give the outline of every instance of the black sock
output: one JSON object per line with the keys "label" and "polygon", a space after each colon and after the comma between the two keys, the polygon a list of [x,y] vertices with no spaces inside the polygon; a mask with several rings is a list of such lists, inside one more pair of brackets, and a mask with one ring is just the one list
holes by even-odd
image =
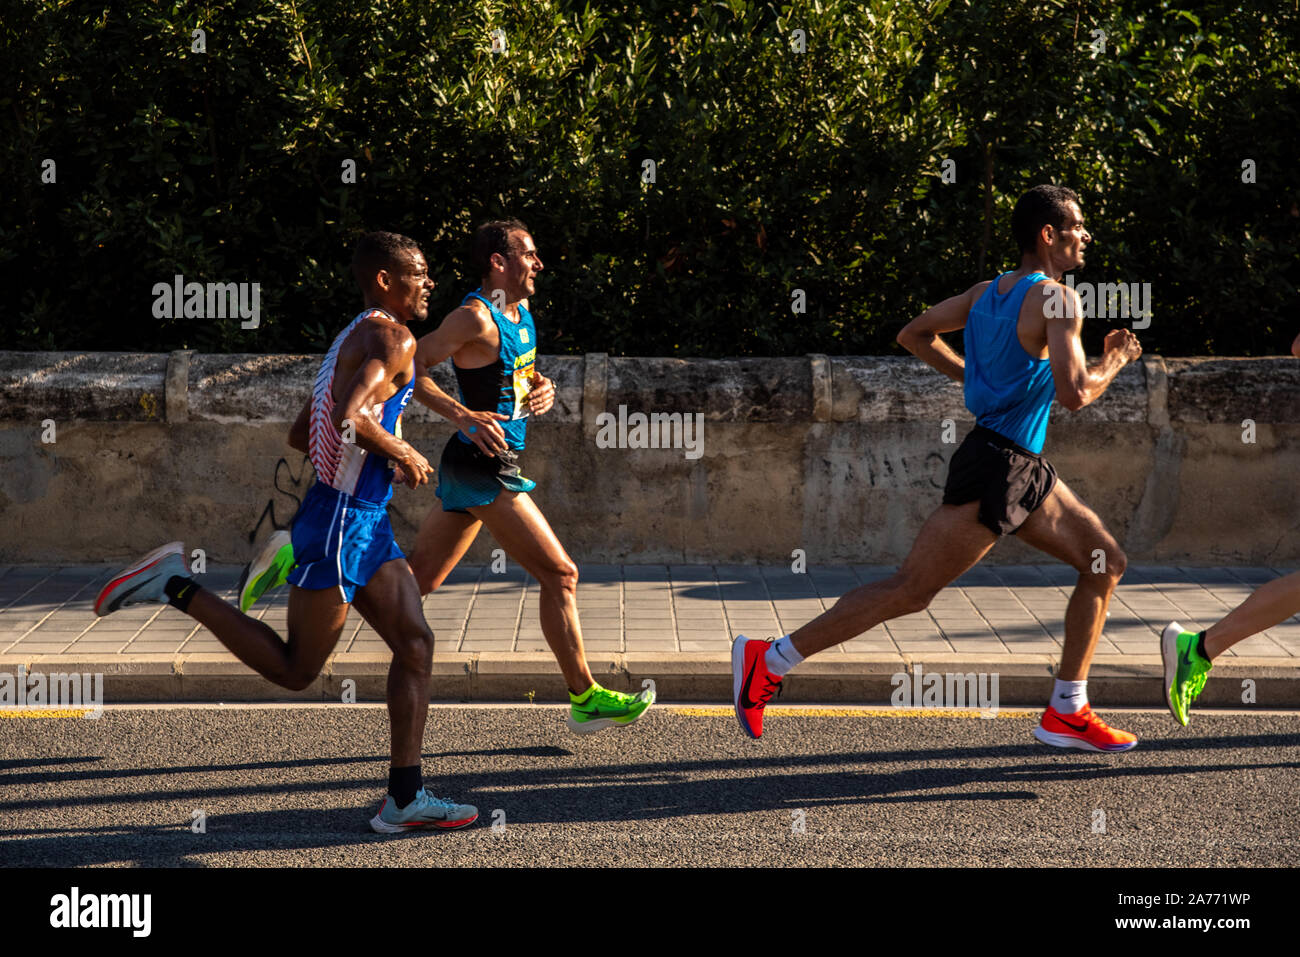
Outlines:
{"label": "black sock", "polygon": [[390,767],[389,792],[392,796],[398,809],[402,809],[411,803],[422,786],[422,779],[420,765],[406,767]]}
{"label": "black sock", "polygon": [[172,576],[164,587],[164,592],[168,596],[170,605],[183,612],[187,612],[188,607],[194,595],[199,591],[200,587],[192,578],[181,576]]}
{"label": "black sock", "polygon": [[1204,659],[1208,661],[1210,660],[1205,648],[1205,640],[1206,632],[1202,630],[1197,637],[1196,652]]}

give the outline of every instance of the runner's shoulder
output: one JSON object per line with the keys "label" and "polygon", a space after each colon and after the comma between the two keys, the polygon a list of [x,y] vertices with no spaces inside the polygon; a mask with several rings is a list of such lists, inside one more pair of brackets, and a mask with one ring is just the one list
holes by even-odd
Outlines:
{"label": "runner's shoulder", "polygon": [[366,314],[353,335],[358,337],[356,341],[371,357],[404,362],[412,358],[416,349],[416,338],[406,325],[393,322],[380,310],[371,310]]}
{"label": "runner's shoulder", "polygon": [[463,341],[490,338],[495,334],[496,328],[489,309],[480,299],[472,298],[465,303],[457,307],[445,317],[444,322],[449,331],[460,333],[453,338]]}
{"label": "runner's shoulder", "polygon": [[[1037,313],[1045,318],[1073,318],[1081,315],[1081,302],[1078,294],[1073,288],[1053,279],[1049,278],[1036,283],[1027,291],[1025,299]],[[1065,308],[1068,303],[1071,308]]]}
{"label": "runner's shoulder", "polygon": [[1033,295],[1041,298],[1045,298],[1050,295],[1062,294],[1063,291],[1072,291],[1070,287],[1050,277],[1039,281],[1030,286],[1027,295]]}

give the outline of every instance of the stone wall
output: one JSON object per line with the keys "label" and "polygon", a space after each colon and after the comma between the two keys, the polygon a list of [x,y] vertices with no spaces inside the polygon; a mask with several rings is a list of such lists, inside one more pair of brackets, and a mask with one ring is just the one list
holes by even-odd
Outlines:
{"label": "stone wall", "polygon": [[[959,387],[911,357],[810,357],[718,360],[542,356],[538,367],[559,386],[556,408],[531,424],[523,472],[540,483],[534,495],[575,560],[589,562],[783,563],[799,548],[810,562],[901,562],[923,520],[939,503],[947,462],[970,423]],[[309,394],[319,356],[164,354],[0,353],[0,562],[116,562],[178,537],[216,561],[242,562],[273,524],[286,525],[311,479],[311,467],[285,443],[288,427]],[[1288,564],[1300,559],[1300,363],[1293,359],[1145,359],[1126,368],[1103,399],[1076,414],[1055,408],[1045,451],[1064,480],[1099,513],[1136,561],[1176,564]],[[689,458],[687,448],[599,448],[599,414],[629,412],[701,414],[704,424],[701,455]],[[404,434],[435,464],[453,427],[423,407],[412,406],[403,418]],[[426,509],[439,506],[432,488],[396,490],[391,513],[400,544],[408,547]],[[994,549],[992,561],[1034,562],[1038,553],[1011,539]],[[467,559],[486,562],[495,543],[484,532]],[[445,364],[437,378],[452,391],[451,371]]]}

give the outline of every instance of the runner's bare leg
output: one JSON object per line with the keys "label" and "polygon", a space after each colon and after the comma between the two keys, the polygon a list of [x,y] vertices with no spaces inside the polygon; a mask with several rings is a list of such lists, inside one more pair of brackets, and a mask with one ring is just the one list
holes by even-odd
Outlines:
{"label": "runner's bare leg", "polygon": [[475,539],[482,525],[479,520],[466,513],[445,511],[436,504],[425,517],[419,530],[415,546],[409,557],[409,565],[422,595],[436,590],[460,561]]}
{"label": "runner's bare leg", "polygon": [[924,610],[937,593],[978,562],[995,544],[998,537],[978,520],[979,501],[959,506],[941,505],[926,521],[903,565],[894,576],[850,590],[820,616],[792,633],[791,641],[800,655],[806,657],[862,634],[881,622]]}
{"label": "runner's bare leg", "polygon": [[1300,570],[1264,584],[1220,621],[1206,630],[1204,642],[1207,655],[1213,659],[1238,642],[1274,626],[1300,612]]}
{"label": "runner's bare leg", "polygon": [[1068,564],[1080,573],[1067,607],[1065,621],[1065,638],[1061,664],[1057,677],[1065,682],[1086,680],[1092,656],[1104,625],[1109,602],[1126,568],[1127,557],[1121,547],[1094,512],[1076,496],[1066,483],[1058,479],[1051,494],[1020,528],[1017,536],[1026,543]]}
{"label": "runner's bare leg", "polygon": [[516,493],[503,490],[490,505],[471,507],[471,513],[484,524],[506,552],[540,583],[539,608],[543,633],[573,694],[583,694],[594,682],[585,657],[576,599],[578,570],[539,509],[527,493]]}
{"label": "runner's bare leg", "polygon": [[315,590],[291,586],[288,607],[288,642],[284,641],[277,633],[262,621],[249,617],[208,590],[200,588],[191,599],[186,613],[206,627],[241,661],[272,682],[291,690],[303,690],[318,676],[341,633],[347,616],[348,606],[337,587]]}
{"label": "runner's bare leg", "polygon": [[379,567],[365,587],[356,591],[355,604],[358,612],[385,641],[393,652],[387,683],[386,696],[390,720],[392,763],[394,767],[418,766],[421,762],[421,752],[429,705],[434,637],[424,618],[419,590],[404,559],[394,559]]}

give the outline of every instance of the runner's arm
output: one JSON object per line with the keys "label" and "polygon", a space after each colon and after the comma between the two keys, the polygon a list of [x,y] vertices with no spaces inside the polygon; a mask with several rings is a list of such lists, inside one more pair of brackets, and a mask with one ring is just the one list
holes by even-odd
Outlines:
{"label": "runner's arm", "polygon": [[555,400],[555,389],[554,382],[539,373],[535,373],[531,381],[531,387],[527,398],[531,415],[543,415],[553,407]]}
{"label": "runner's arm", "polygon": [[463,306],[450,313],[434,331],[421,337],[417,344],[415,363],[416,384],[414,398],[447,420],[455,422],[469,410],[453,397],[442,390],[432,379],[430,370],[447,359],[473,338],[478,330],[472,316]]}
{"label": "runner's arm", "polygon": [[1056,388],[1057,400],[1068,409],[1076,411],[1095,401],[1103,394],[1123,367],[1141,355],[1141,348],[1135,335],[1128,329],[1113,330],[1106,335],[1103,357],[1089,366],[1083,349],[1080,335],[1083,321],[1083,311],[1077,292],[1067,287],[1061,287],[1070,298],[1072,307],[1066,307],[1064,316],[1047,314],[1047,304],[1051,298],[1051,291],[1044,290],[1043,303],[1050,361]]}
{"label": "runner's arm", "polygon": [[351,438],[361,449],[385,456],[401,468],[405,481],[413,487],[426,481],[430,470],[427,460],[409,444],[384,428],[372,410],[387,398],[383,395],[414,359],[416,344],[413,337],[395,329],[369,333],[366,340],[367,355],[343,390],[331,413],[333,425],[347,438],[346,423],[352,423]]}
{"label": "runner's arm", "polygon": [[965,327],[972,302],[972,295],[977,290],[982,292],[987,283],[980,283],[963,293],[945,300],[916,317],[899,332],[896,341],[910,352],[940,372],[959,383],[964,382],[964,360],[940,337],[942,333],[955,332]]}
{"label": "runner's arm", "polygon": [[1291,349],[1293,356],[1300,358],[1300,335],[1297,335],[1296,339],[1293,341]]}
{"label": "runner's arm", "polygon": [[476,412],[469,409],[437,386],[428,371],[447,359],[479,335],[480,325],[478,317],[468,307],[460,307],[451,312],[434,331],[422,337],[417,344],[415,363],[416,380],[414,398],[455,425],[489,455],[507,450],[504,433],[496,421],[507,421],[507,417],[494,412]]}

